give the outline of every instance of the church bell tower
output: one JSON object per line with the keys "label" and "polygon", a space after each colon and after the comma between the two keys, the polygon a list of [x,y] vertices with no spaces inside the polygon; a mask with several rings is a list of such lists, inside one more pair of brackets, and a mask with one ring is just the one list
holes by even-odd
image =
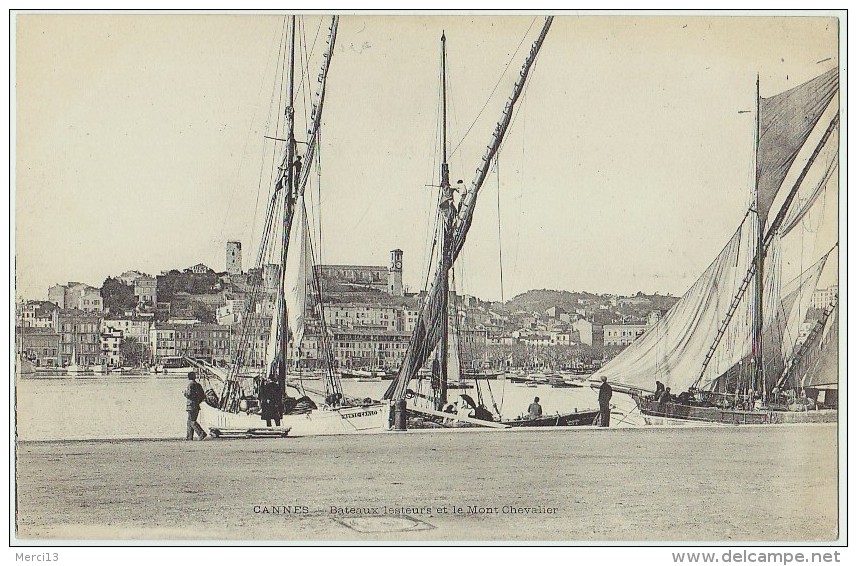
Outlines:
{"label": "church bell tower", "polygon": [[403,252],[399,249],[395,249],[391,251],[391,260],[388,279],[388,292],[393,296],[403,296],[404,294],[402,279],[402,264]]}

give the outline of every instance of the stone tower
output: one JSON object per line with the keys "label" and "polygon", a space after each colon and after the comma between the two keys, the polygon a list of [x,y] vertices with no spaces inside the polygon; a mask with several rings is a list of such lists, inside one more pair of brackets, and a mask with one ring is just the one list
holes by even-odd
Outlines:
{"label": "stone tower", "polygon": [[395,249],[391,251],[391,262],[389,270],[388,283],[388,290],[391,296],[403,296],[404,294],[402,279],[402,264],[403,252],[399,249]]}
{"label": "stone tower", "polygon": [[226,245],[226,271],[228,274],[237,275],[242,273],[242,258],[241,251],[242,249],[240,241],[228,241]]}

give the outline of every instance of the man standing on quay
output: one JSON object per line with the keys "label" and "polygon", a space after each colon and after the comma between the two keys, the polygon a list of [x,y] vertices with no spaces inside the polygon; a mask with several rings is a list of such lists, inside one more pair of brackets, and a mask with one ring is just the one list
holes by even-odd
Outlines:
{"label": "man standing on quay", "polygon": [[599,390],[599,396],[600,418],[599,426],[604,427],[609,427],[610,417],[610,401],[612,397],[612,388],[607,381],[607,376],[601,376],[602,383]]}
{"label": "man standing on quay", "polygon": [[186,440],[193,440],[194,432],[196,432],[200,440],[204,440],[207,435],[197,421],[200,410],[200,404],[205,398],[205,393],[202,387],[196,380],[196,373],[192,371],[187,374],[189,382],[184,394],[187,400],[186,407],[188,415]]}

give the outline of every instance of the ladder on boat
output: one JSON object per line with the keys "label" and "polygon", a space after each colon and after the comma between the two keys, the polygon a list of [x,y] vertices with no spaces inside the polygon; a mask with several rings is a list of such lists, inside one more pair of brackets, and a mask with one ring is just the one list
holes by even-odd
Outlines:
{"label": "ladder on boat", "polygon": [[703,378],[706,370],[722,338],[750,283],[754,278],[756,270],[756,262],[754,261],[748,270],[737,292],[730,305],[724,318],[720,324],[717,333],[713,342],[705,356],[699,375],[695,383],[697,386]]}

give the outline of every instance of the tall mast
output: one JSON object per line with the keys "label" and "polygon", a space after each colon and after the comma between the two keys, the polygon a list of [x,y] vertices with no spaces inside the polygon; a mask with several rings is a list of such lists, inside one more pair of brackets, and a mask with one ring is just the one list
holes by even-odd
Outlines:
{"label": "tall mast", "polygon": [[288,247],[288,240],[295,199],[294,191],[295,183],[293,171],[295,158],[294,117],[294,59],[295,37],[295,16],[290,16],[288,87],[288,104],[285,110],[287,133],[287,140],[286,154],[283,165],[285,172],[283,179],[284,183],[281,187],[284,192],[284,204],[282,222],[283,231],[278,291],[281,307],[279,311],[279,354],[280,366],[278,374],[278,378],[281,387],[285,387],[287,343],[287,307],[285,303],[285,269]]}
{"label": "tall mast", "polygon": [[441,315],[440,366],[440,392],[436,399],[439,405],[445,404],[445,393],[448,380],[449,330],[448,326],[449,310],[449,270],[451,266],[451,245],[454,214],[452,191],[449,180],[449,169],[447,159],[447,95],[446,72],[446,44],[445,31],[441,36],[442,52],[442,113],[441,142],[442,149],[441,178],[441,197],[440,208],[442,220],[441,272],[444,274],[440,291]]}
{"label": "tall mast", "polygon": [[[469,190],[463,194],[456,211],[453,207],[447,172],[445,195],[449,198],[441,201],[441,208],[453,216],[448,225],[444,225],[448,237],[444,243],[447,260],[441,267],[447,267],[456,259],[462,248],[471,224],[477,197],[500,145],[510,124],[515,106],[522,93],[528,76],[552,22],[552,16],[546,18],[541,32],[532,46],[493,134]],[[448,316],[441,302],[446,295],[448,271],[439,270],[435,275],[430,287],[431,291],[423,302],[419,319],[413,331],[410,343],[397,377],[390,385],[384,395],[385,399],[404,399],[408,384],[439,344],[440,334],[428,331],[442,327],[441,318]]]}
{"label": "tall mast", "polygon": [[757,386],[761,385],[763,389],[763,398],[765,387],[762,348],[763,312],[764,266],[763,241],[765,232],[759,209],[759,174],[758,157],[760,137],[760,114],[759,110],[760,102],[759,76],[757,73],[755,108],[755,166],[756,172],[754,186],[754,207],[758,221],[756,245],[756,264],[752,342],[752,351],[753,357],[750,380],[750,388],[755,390]]}

